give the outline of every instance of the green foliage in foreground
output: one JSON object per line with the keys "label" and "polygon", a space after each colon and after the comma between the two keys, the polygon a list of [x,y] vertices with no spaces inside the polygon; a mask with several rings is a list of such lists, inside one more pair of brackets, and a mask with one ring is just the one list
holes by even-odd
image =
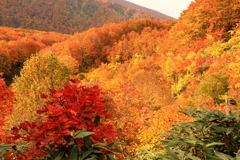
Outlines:
{"label": "green foliage in foreground", "polygon": [[165,140],[161,140],[161,144],[165,145],[165,150],[153,152],[151,152],[147,149],[143,149],[138,153],[139,157],[135,158],[135,160],[159,160],[161,159],[168,160],[166,159],[181,160],[236,160],[240,159],[240,154],[239,150],[240,144],[240,131],[239,114],[240,110],[235,112],[231,112],[226,114],[218,110],[211,111],[205,110],[199,110],[192,108],[188,108],[188,110],[182,110],[181,112],[195,119],[195,121],[191,122],[182,122],[179,124],[171,124],[172,128],[165,134]]}
{"label": "green foliage in foreground", "polygon": [[[109,153],[114,153],[118,152],[120,153],[121,152],[116,149],[111,149],[111,147],[113,147],[122,144],[118,142],[110,143],[111,144],[100,143],[92,144],[89,135],[94,134],[94,132],[89,132],[84,129],[76,132],[73,138],[74,138],[68,145],[69,153],[70,157],[64,157],[64,153],[66,152],[66,148],[63,148],[63,150],[54,151],[54,145],[56,144],[51,144],[49,145],[51,149],[48,149],[47,151],[49,155],[48,160],[69,160],[67,159],[74,160],[93,160],[97,159],[101,160],[104,158],[106,158],[108,160],[115,160],[114,156],[110,154],[106,154],[106,150]],[[84,146],[80,148],[76,145],[74,141],[77,138],[83,138],[84,140]],[[104,152],[102,152],[97,149],[100,149]],[[43,158],[41,159],[45,159],[47,158]]]}
{"label": "green foliage in foreground", "polygon": [[[113,147],[123,144],[119,142],[115,142],[108,144],[102,143],[98,143],[92,144],[89,135],[94,134],[94,132],[89,132],[84,129],[76,132],[72,140],[68,145],[69,146],[65,148],[61,148],[58,150],[54,150],[54,143],[49,144],[49,149],[47,149],[48,155],[47,157],[40,157],[37,159],[50,160],[103,160],[104,157],[108,160],[115,160],[116,158],[115,154],[118,153],[122,153],[117,149]],[[2,143],[1,145],[0,143],[0,158],[7,159],[10,157],[5,155],[7,152],[11,152],[11,154],[10,158],[17,157],[18,157],[18,155],[26,152],[26,147],[27,149],[29,144],[20,145],[12,144],[6,144]],[[84,139],[84,146],[82,147],[78,147],[75,143],[76,138],[80,138]],[[69,157],[65,157],[64,153],[66,153],[66,149],[69,149],[68,153]],[[101,151],[98,150],[101,149]],[[111,154],[106,154],[109,153]]]}

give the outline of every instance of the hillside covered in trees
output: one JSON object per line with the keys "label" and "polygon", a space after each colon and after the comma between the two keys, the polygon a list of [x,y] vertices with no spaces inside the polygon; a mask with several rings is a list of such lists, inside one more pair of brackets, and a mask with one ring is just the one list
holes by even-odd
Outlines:
{"label": "hillside covered in trees", "polygon": [[21,0],[17,1],[13,0],[1,0],[0,11],[0,26],[19,28],[30,29],[34,29],[44,31],[53,31],[68,34],[73,34],[76,32],[80,32],[84,31],[93,27],[100,27],[107,23],[117,23],[129,20],[133,20],[145,18],[162,21],[173,20],[173,18],[152,10],[141,7],[132,3],[126,3],[122,4],[103,0],[57,0],[56,1],[42,0],[34,1],[36,0]]}
{"label": "hillside covered in trees", "polygon": [[[164,159],[216,159],[223,160],[225,156],[235,159],[239,156],[239,135],[240,71],[240,3],[236,0],[199,0],[192,3],[177,21],[162,22],[148,19],[132,20],[119,23],[110,23],[98,28],[92,28],[86,31],[72,35],[67,35],[58,33],[0,27],[0,71],[5,73],[0,81],[0,133],[5,157],[35,158],[48,156],[53,159],[59,157],[67,159],[77,156],[83,159],[98,157],[109,159],[151,159],[155,160]],[[114,141],[123,142],[123,143],[110,143]],[[18,148],[14,146],[9,144],[17,144]],[[123,154],[116,154],[120,150]]]}
{"label": "hillside covered in trees", "polygon": [[107,0],[110,2],[114,2],[120,4],[129,8],[134,8],[138,9],[143,10],[156,16],[160,17],[164,20],[173,20],[173,18],[169,16],[154,10],[141,6],[135,4],[131,2],[124,0]]}

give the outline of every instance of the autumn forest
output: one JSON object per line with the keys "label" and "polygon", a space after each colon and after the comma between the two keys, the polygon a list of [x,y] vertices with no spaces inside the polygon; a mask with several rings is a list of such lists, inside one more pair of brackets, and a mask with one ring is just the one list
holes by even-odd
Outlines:
{"label": "autumn forest", "polygon": [[[60,0],[55,2],[42,0],[42,3],[50,3],[45,11],[47,15],[41,15],[39,9],[33,14],[33,8],[29,8],[17,15],[12,14],[13,10],[7,10],[0,7],[0,129],[0,159],[13,160],[31,159],[66,160],[161,160],[205,160],[210,159],[223,160],[227,159],[232,160],[240,158],[240,119],[239,115],[240,91],[240,6],[239,0],[196,0],[189,5],[188,9],[183,11],[180,18],[176,20],[159,19],[152,15],[148,15],[143,19],[125,18],[131,16],[129,8],[119,16],[120,22],[112,23],[100,16],[99,20],[103,22],[96,25],[90,22],[99,13],[95,13],[91,16],[76,12],[70,13],[64,13],[65,0]],[[48,10],[56,10],[61,6],[62,15],[71,15],[71,17],[57,15],[54,21],[42,21],[41,16],[54,16]],[[69,6],[78,7],[82,0],[77,1],[69,0]],[[103,1],[97,0],[98,10],[104,12]],[[41,6],[40,1],[33,1],[32,6]],[[12,0],[2,0],[2,4],[9,5]],[[79,25],[84,19],[90,21],[84,26]],[[133,11],[141,17],[147,13]],[[24,13],[30,15],[27,20],[23,18]],[[10,14],[2,18],[2,12],[6,12]],[[26,6],[25,2],[21,0],[19,4]],[[104,2],[112,6],[114,2]],[[75,19],[80,16],[84,17],[83,19]],[[35,20],[30,19],[35,16]],[[123,9],[118,7],[119,11]]]}

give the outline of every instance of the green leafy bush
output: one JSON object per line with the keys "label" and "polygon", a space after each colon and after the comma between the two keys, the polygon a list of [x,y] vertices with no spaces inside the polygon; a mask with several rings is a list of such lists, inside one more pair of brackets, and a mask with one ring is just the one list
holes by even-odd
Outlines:
{"label": "green leafy bush", "polygon": [[[222,158],[228,155],[235,158],[240,146],[240,134],[239,111],[231,112],[226,114],[218,110],[209,111],[203,110],[198,110],[194,108],[188,108],[188,110],[182,110],[181,112],[195,119],[195,121],[191,122],[182,122],[179,124],[172,124],[172,129],[165,136],[167,140],[161,142],[167,145],[168,154],[172,155],[176,153],[183,158],[193,159],[193,157],[188,156],[188,152],[194,155],[194,159],[219,159],[218,157]],[[172,147],[172,150],[168,149]],[[170,153],[173,152],[173,154]]]}
{"label": "green leafy bush", "polygon": [[240,122],[239,114],[240,110],[233,112],[228,113],[224,113],[218,110],[211,111],[202,109],[198,110],[194,108],[188,108],[188,110],[183,110],[181,107],[181,112],[191,117],[196,120],[189,122],[182,122],[179,124],[171,124],[172,128],[165,133],[165,140],[160,140],[164,147],[165,145],[165,150],[157,151],[153,153],[148,150],[144,149],[139,153],[139,157],[134,159],[141,160],[158,160],[162,159],[167,160],[167,159],[182,160],[235,160],[240,159],[240,152],[238,152],[240,147]]}

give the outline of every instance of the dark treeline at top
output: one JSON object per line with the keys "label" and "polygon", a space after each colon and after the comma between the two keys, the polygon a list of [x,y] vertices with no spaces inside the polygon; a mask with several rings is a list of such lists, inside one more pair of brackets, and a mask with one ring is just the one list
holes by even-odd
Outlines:
{"label": "dark treeline at top", "polygon": [[127,6],[112,2],[105,1],[101,0],[58,0],[54,1],[50,0],[40,0],[36,1],[32,0],[1,0],[0,11],[0,26],[4,26],[17,28],[34,29],[44,31],[53,31],[68,34],[72,34],[76,32],[81,32],[93,27],[100,27],[104,24],[111,23],[117,23],[129,20],[146,18],[154,20],[165,21],[174,19],[162,14],[156,14],[151,10],[142,10],[145,9],[135,5]]}

